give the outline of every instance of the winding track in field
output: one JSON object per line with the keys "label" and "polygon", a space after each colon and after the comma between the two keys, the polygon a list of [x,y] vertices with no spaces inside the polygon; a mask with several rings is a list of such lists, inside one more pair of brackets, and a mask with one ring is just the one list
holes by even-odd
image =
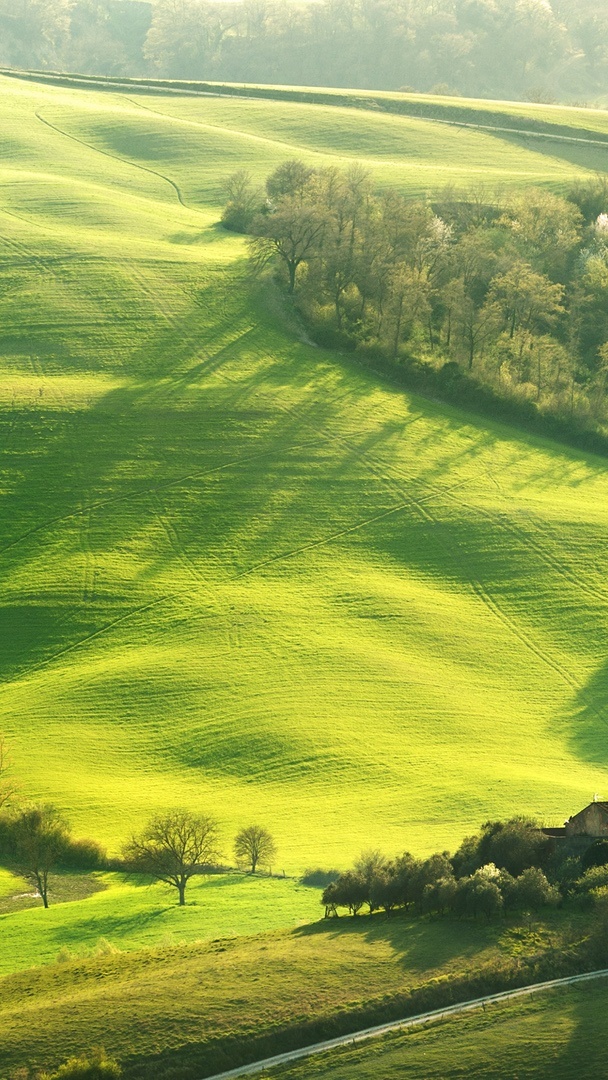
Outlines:
{"label": "winding track in field", "polygon": [[339,1047],[352,1045],[396,1031],[403,1031],[419,1027],[457,1015],[481,1009],[488,1005],[514,1000],[541,992],[608,977],[608,969],[602,969],[590,973],[547,981],[516,989],[488,995],[399,1020],[393,1021],[313,1044],[214,1075],[206,1080],[224,1080],[257,1073]]}

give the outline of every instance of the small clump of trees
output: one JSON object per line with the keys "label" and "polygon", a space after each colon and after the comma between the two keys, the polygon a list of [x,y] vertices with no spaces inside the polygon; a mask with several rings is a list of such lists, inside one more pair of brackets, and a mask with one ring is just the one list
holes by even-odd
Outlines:
{"label": "small clump of trees", "polygon": [[400,909],[409,912],[444,914],[451,912],[459,916],[489,917],[516,911],[535,912],[561,903],[565,897],[575,897],[578,902],[596,901],[603,888],[608,893],[608,866],[594,866],[584,874],[580,859],[566,856],[557,850],[553,839],[545,835],[535,821],[517,816],[505,822],[487,822],[476,836],[466,838],[454,855],[442,851],[420,860],[407,852],[390,861],[377,850],[365,851],[351,869],[326,885],[321,898],[326,917],[338,915],[340,909],[346,909],[351,915],[382,910],[387,913]]}
{"label": "small clump of trees", "polygon": [[446,191],[435,199],[410,199],[391,188],[376,190],[370,174],[358,164],[347,170],[311,168],[298,159],[281,163],[260,189],[243,170],[228,179],[224,226],[248,234],[252,267],[257,271],[272,262],[319,342],[357,350],[362,357],[377,358],[400,369],[411,382],[455,399],[566,430],[608,435],[608,180],[603,176],[573,186],[564,197],[536,188],[515,194]]}
{"label": "small clump of trees", "polygon": [[[53,804],[21,802],[17,797],[18,789],[12,778],[10,761],[5,741],[0,737],[0,862],[30,883],[42,900],[44,908],[49,908],[51,890],[50,879],[55,872],[114,869],[144,876],[163,883],[176,890],[179,906],[185,906],[187,885],[193,876],[230,869],[221,865],[218,823],[212,817],[180,808],[153,816],[142,830],[131,837],[123,847],[122,858],[109,860],[104,848],[92,839],[74,838],[69,822]],[[269,830],[257,824],[240,829],[233,842],[237,864],[255,874],[261,867],[271,873],[276,853],[275,841]]]}

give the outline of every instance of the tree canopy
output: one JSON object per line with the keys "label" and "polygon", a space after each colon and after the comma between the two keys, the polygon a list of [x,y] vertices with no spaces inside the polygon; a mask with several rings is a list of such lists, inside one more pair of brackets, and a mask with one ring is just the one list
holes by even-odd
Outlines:
{"label": "tree canopy", "polygon": [[132,837],[123,850],[124,859],[130,869],[153,877],[176,889],[180,906],[184,906],[186,886],[191,877],[216,863],[219,858],[217,824],[212,818],[202,815],[195,815],[185,810],[175,810],[166,814],[153,817],[141,833]]}
{"label": "tree canopy", "polygon": [[604,92],[608,70],[608,8],[592,0],[441,0],[319,0],[314,4],[301,0],[236,0],[229,4],[211,0],[155,0],[138,3],[119,0],[0,0],[0,63],[21,67],[66,69],[92,73],[161,75],[173,78],[417,90],[497,98],[522,98],[530,100],[587,99]]}

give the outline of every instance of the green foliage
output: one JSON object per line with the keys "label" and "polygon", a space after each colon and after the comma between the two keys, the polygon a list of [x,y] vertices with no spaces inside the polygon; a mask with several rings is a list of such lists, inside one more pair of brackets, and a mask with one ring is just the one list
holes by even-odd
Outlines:
{"label": "green foliage", "polygon": [[[534,911],[559,903],[562,897],[557,886],[551,884],[538,864],[548,859],[546,839],[534,824],[523,818],[505,822],[488,823],[480,836],[466,839],[452,860],[447,853],[435,854],[424,860],[418,860],[406,853],[390,863],[377,851],[363,852],[352,869],[326,885],[321,897],[326,916],[337,915],[339,908],[345,907],[355,916],[365,903],[370,913],[381,907],[388,913],[397,907],[413,907],[422,913],[452,911],[462,916],[496,916],[506,908]],[[488,859],[493,853],[497,862]]]}
{"label": "green foliage", "polygon": [[86,1056],[73,1057],[51,1074],[43,1074],[41,1080],[118,1080],[123,1074],[118,1063],[106,1055],[105,1051],[100,1050]]}
{"label": "green foliage", "polygon": [[581,864],[584,871],[596,866],[605,866],[608,862],[608,839],[601,839],[596,841],[587,848],[582,857]]}
{"label": "green foliage", "polygon": [[284,274],[290,294],[298,287],[299,306],[321,341],[382,356],[412,372],[424,357],[424,367],[453,395],[456,390],[464,400],[478,388],[464,377],[465,369],[492,397],[510,402],[516,413],[531,417],[545,414],[576,431],[596,431],[603,440],[608,431],[606,400],[608,333],[605,316],[603,271],[608,263],[608,213],[583,233],[583,217],[576,205],[546,191],[514,195],[501,212],[490,204],[471,213],[474,200],[443,198],[438,204],[442,217],[426,202],[407,202],[397,191],[373,192],[372,175],[357,165],[342,173],[333,168],[311,170],[304,162],[293,159],[268,176],[269,206],[250,222],[252,264],[257,270],[274,258]]}
{"label": "green foliage", "polygon": [[226,204],[223,211],[221,220],[224,227],[238,233],[245,233],[249,231],[257,213],[259,213],[263,203],[262,195],[253,182],[250,174],[245,170],[239,170],[228,178],[225,185]]}
{"label": "green foliage", "polygon": [[160,73],[178,79],[226,79],[240,82],[267,81],[271,72],[274,82],[313,85],[397,87],[406,84],[434,94],[474,94],[494,98],[506,95],[543,103],[565,95],[584,97],[605,93],[606,58],[599,44],[606,36],[606,16],[602,5],[551,5],[502,0],[472,4],[464,0],[440,0],[432,5],[357,1],[347,8],[323,0],[311,9],[294,1],[278,9],[265,0],[254,7],[242,0],[227,9],[209,0],[159,0],[151,6],[120,0],[100,0],[70,4],[65,0],[23,0],[16,10],[4,0],[0,6],[1,62],[26,67],[53,67],[82,72]]}
{"label": "green foliage", "polygon": [[333,869],[327,870],[319,867],[314,869],[307,869],[300,879],[302,884],[314,887],[323,888],[335,881],[340,875],[340,871]]}

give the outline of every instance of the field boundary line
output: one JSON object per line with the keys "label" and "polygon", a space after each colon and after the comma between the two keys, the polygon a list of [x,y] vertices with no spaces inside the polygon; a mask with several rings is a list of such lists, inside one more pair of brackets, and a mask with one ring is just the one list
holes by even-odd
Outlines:
{"label": "field boundary line", "polygon": [[182,87],[165,86],[152,80],[137,83],[110,77],[104,79],[67,73],[48,73],[6,68],[0,68],[0,76],[72,89],[108,90],[118,93],[128,92],[183,97],[214,97],[243,98],[249,100],[269,100],[357,109],[376,112],[377,108],[386,114],[462,128],[529,138],[542,138],[562,142],[598,146],[608,149],[608,138],[595,138],[578,135],[483,123],[451,118],[432,116],[404,109],[390,108],[390,101],[373,99],[355,98],[352,105],[341,97],[336,100],[315,101],[306,100],[307,87],[301,89],[302,97],[285,95],[283,87],[269,87],[277,91],[276,95],[256,93],[257,85],[208,84],[208,89],[193,89],[191,85]]}
{"label": "field boundary line", "polygon": [[213,1075],[205,1080],[227,1080],[264,1071],[279,1065],[288,1063],[336,1048],[355,1044],[396,1031],[410,1029],[484,1007],[488,1005],[517,999],[544,991],[608,977],[608,969],[601,969],[589,973],[546,981],[515,989],[499,992],[398,1020],[363,1029],[341,1036],[277,1055]]}
{"label": "field boundary line", "polygon": [[201,213],[200,208],[190,206],[185,202],[179,187],[171,178],[153,169],[127,158],[106,151],[64,130],[54,123],[42,116],[40,110],[36,110],[34,114],[39,121],[48,128],[93,152],[98,153],[112,160],[139,170],[161,179],[171,186],[177,196],[178,201],[184,209],[192,212]]}

